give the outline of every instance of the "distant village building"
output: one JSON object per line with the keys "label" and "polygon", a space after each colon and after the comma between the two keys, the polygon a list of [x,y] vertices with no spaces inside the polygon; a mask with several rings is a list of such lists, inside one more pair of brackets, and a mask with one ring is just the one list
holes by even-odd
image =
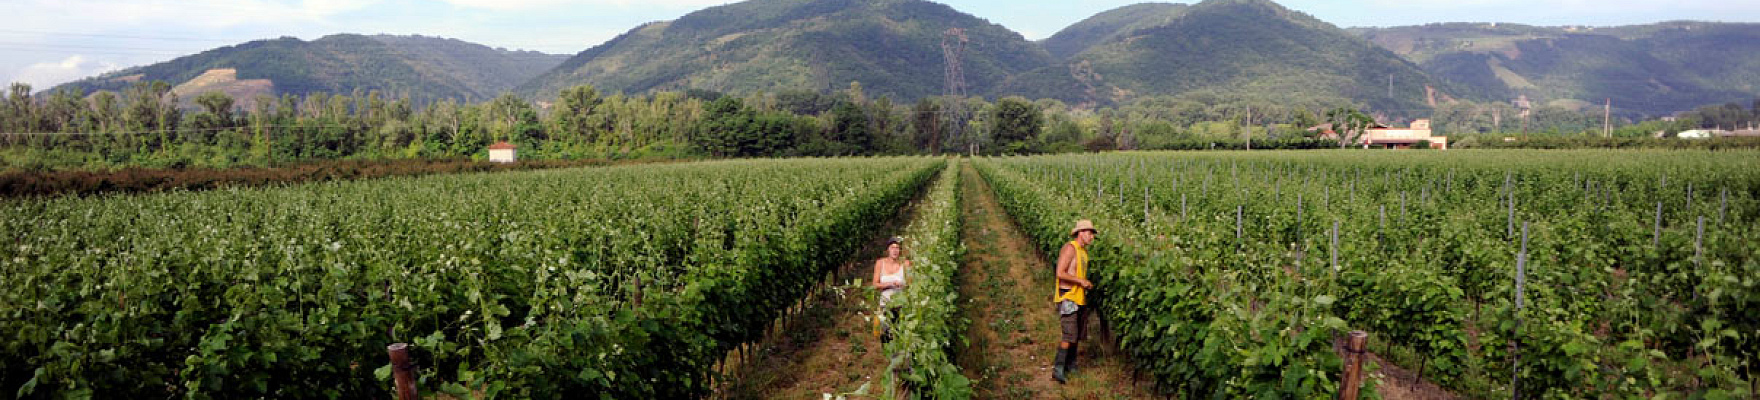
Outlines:
{"label": "distant village building", "polygon": [[1760,137],[1760,129],[1752,128],[1744,129],[1729,131],[1725,137]]}
{"label": "distant village building", "polygon": [[1760,137],[1760,130],[1752,129],[1729,130],[1715,129],[1694,129],[1680,132],[1676,134],[1675,138],[1686,139],[1702,139],[1719,138],[1742,137]]}
{"label": "distant village building", "polygon": [[503,141],[489,145],[489,161],[499,163],[511,163],[517,161],[516,148],[513,144]]}
{"label": "distant village building", "polygon": [[1359,140],[1365,148],[1375,146],[1398,149],[1408,149],[1415,145],[1426,146],[1437,149],[1447,149],[1447,138],[1443,136],[1434,136],[1430,127],[1430,120],[1426,119],[1413,120],[1409,128],[1404,129],[1379,126],[1368,129]]}

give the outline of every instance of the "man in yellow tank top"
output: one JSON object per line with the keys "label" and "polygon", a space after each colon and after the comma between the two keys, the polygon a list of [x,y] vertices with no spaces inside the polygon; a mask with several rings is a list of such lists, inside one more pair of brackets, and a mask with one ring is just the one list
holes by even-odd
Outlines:
{"label": "man in yellow tank top", "polygon": [[1087,249],[1095,239],[1097,231],[1091,220],[1078,220],[1070,233],[1072,239],[1061,248],[1056,265],[1057,290],[1053,300],[1061,322],[1061,338],[1053,369],[1053,378],[1060,383],[1066,382],[1066,374],[1074,374],[1077,355],[1078,342],[1085,337],[1087,316],[1090,312],[1086,304],[1086,292],[1094,286],[1088,279],[1088,258]]}

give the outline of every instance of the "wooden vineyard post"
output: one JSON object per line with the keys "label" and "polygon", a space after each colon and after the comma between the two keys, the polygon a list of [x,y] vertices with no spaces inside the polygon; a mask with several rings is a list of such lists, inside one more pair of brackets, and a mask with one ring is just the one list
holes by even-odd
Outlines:
{"label": "wooden vineyard post", "polygon": [[1302,223],[1304,212],[1303,201],[1303,197],[1302,193],[1298,192],[1297,200],[1296,204],[1297,214],[1295,222],[1296,224],[1296,240],[1303,242],[1302,246],[1304,253],[1308,246],[1305,241],[1302,240]]}
{"label": "wooden vineyard post", "polygon": [[1720,202],[1719,214],[1717,222],[1721,226],[1724,222],[1726,217],[1728,204],[1728,192],[1727,188],[1723,188],[1720,195],[1721,199]]}
{"label": "wooden vineyard post", "polygon": [[1379,249],[1385,240],[1385,230],[1387,229],[1386,216],[1386,205],[1380,205],[1378,211],[1378,227],[1376,233],[1376,245]]}
{"label": "wooden vineyard post", "polygon": [[1186,194],[1182,193],[1181,196],[1181,212],[1180,216],[1182,223],[1187,217],[1187,198]]}
{"label": "wooden vineyard post", "polygon": [[1691,211],[1693,203],[1693,186],[1691,182],[1688,182],[1686,189],[1686,193],[1685,204],[1687,209]]}
{"label": "wooden vineyard post", "polygon": [[[1350,192],[1349,202],[1356,203],[1356,189],[1355,191],[1357,180],[1354,179],[1350,184],[1349,188]],[[1361,179],[1360,178],[1360,170],[1357,178]]]}
{"label": "wooden vineyard post", "polygon": [[1340,227],[1340,223],[1336,219],[1331,234],[1331,238],[1330,255],[1332,268],[1335,275],[1340,269],[1338,258],[1338,239]]}
{"label": "wooden vineyard post", "polygon": [[1519,383],[1520,379],[1520,355],[1519,351],[1520,341],[1520,332],[1522,321],[1520,313],[1524,306],[1525,266],[1527,260],[1528,222],[1523,222],[1521,248],[1517,256],[1517,265],[1515,303],[1516,314],[1515,323],[1515,339],[1511,341],[1512,367],[1512,381],[1511,385],[1512,399],[1520,399]]}
{"label": "wooden vineyard post", "polygon": [[1346,344],[1344,359],[1344,369],[1338,399],[1343,400],[1353,400],[1359,398],[1359,391],[1362,384],[1362,364],[1365,352],[1367,333],[1359,330],[1350,332]]}
{"label": "wooden vineyard post", "polygon": [[1697,218],[1697,224],[1695,240],[1695,256],[1694,261],[1696,266],[1700,267],[1704,267],[1703,242],[1705,218],[1703,215]]}
{"label": "wooden vineyard post", "polygon": [[1662,222],[1662,209],[1663,203],[1658,201],[1655,216],[1653,240],[1653,247],[1659,247]]}
{"label": "wooden vineyard post", "polygon": [[1507,226],[1506,237],[1514,237],[1514,221],[1513,223],[1515,197],[1513,188],[1508,192],[1507,221]]}
{"label": "wooden vineyard post", "polygon": [[1236,220],[1237,224],[1237,233],[1236,238],[1237,240],[1242,238],[1243,234],[1242,219],[1243,219],[1242,215],[1244,210],[1244,206],[1237,205],[1237,216]]}
{"label": "wooden vineyard post", "polygon": [[1386,209],[1385,205],[1379,205],[1378,208],[1378,230],[1384,230],[1387,228],[1386,219]]}
{"label": "wooden vineyard post", "polygon": [[420,398],[415,382],[414,372],[415,368],[408,358],[408,343],[395,343],[387,347],[391,363],[394,380],[394,385],[398,400],[416,400]]}

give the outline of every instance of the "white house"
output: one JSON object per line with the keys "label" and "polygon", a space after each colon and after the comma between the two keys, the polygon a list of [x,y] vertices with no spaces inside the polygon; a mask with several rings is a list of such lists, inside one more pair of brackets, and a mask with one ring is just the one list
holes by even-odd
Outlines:
{"label": "white house", "polygon": [[508,142],[502,141],[489,146],[489,161],[499,163],[509,163],[517,161],[516,150],[516,146]]}
{"label": "white house", "polygon": [[1447,138],[1443,136],[1433,136],[1429,119],[1417,119],[1412,122],[1409,128],[1405,129],[1384,127],[1374,127],[1366,131],[1358,140],[1366,147],[1377,146],[1402,149],[1410,148],[1415,145],[1426,145],[1432,148],[1441,149],[1447,149]]}
{"label": "white house", "polygon": [[1686,139],[1706,139],[1719,136],[1718,131],[1699,129],[1695,130],[1690,130],[1679,132],[1676,136],[1677,138]]}

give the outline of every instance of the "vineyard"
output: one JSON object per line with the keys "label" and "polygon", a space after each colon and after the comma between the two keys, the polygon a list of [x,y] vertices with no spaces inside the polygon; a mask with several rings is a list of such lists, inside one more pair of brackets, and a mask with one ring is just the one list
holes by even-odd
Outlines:
{"label": "vineyard", "polygon": [[964,323],[958,316],[959,298],[954,280],[961,258],[959,206],[959,174],[957,162],[949,165],[919,205],[918,217],[904,229],[905,248],[912,249],[909,257],[913,263],[910,286],[894,299],[902,305],[894,339],[886,349],[889,355],[888,375],[894,383],[886,387],[904,386],[934,398],[971,398],[970,382],[953,362],[952,353],[963,337]]}
{"label": "vineyard", "polygon": [[1347,328],[1370,331],[1378,351],[1405,354],[1405,366],[1468,397],[1538,396],[1550,398],[1667,397],[1739,398],[1755,394],[1754,360],[1760,359],[1760,244],[1759,155],[1749,152],[1481,152],[1341,154],[1325,152],[1269,154],[1125,154],[986,159],[977,163],[1009,211],[1047,253],[1067,240],[1067,224],[1078,217],[1095,219],[1103,234],[1094,252],[1103,314],[1139,370],[1186,397],[1323,397],[1338,390],[1339,359],[1332,342]]}
{"label": "vineyard", "polygon": [[6,201],[3,205],[4,250],[0,250],[0,274],[8,289],[0,295],[0,384],[22,397],[384,397],[389,386],[386,344],[411,342],[421,368],[420,386],[436,392],[522,398],[588,394],[617,398],[679,398],[706,394],[714,364],[731,348],[755,339],[776,315],[855,251],[865,236],[929,184],[946,162],[930,158],[748,161],[442,176],[151,195]]}
{"label": "vineyard", "polygon": [[[1366,331],[1377,356],[1465,398],[1748,398],[1760,391],[1760,288],[1760,153],[1633,150],[1392,152],[1326,151],[1131,153],[954,159],[914,157],[726,161],[427,176],[158,193],[4,199],[0,207],[0,388],[20,398],[386,398],[392,390],[386,345],[409,342],[421,390],[461,398],[699,398],[724,395],[730,352],[754,352],[842,266],[869,256],[861,249],[877,235],[902,235],[912,264],[892,340],[882,347],[889,364],[847,374],[883,382],[886,394],[962,399],[1031,380],[1057,391],[1046,372],[1015,379],[962,368],[961,353],[1038,345],[1048,359],[1056,337],[1020,322],[1023,313],[1048,313],[1044,299],[983,299],[997,316],[966,316],[975,288],[1013,288],[1035,282],[997,271],[980,284],[962,280],[970,241],[1009,236],[1014,247],[977,245],[992,261],[1033,258],[989,270],[1045,273],[1076,219],[1093,219],[1101,234],[1091,249],[1092,302],[1130,373],[1085,372],[1104,379],[1138,377],[1161,395],[1183,398],[1331,398],[1344,388],[1339,340],[1350,330]],[[973,195],[1025,232],[999,236],[961,211]],[[1032,370],[1050,361],[993,359],[996,370]],[[1004,334],[973,351],[974,324]],[[1365,394],[1391,382],[1369,378]],[[1049,279],[1027,289],[1050,293]]]}

